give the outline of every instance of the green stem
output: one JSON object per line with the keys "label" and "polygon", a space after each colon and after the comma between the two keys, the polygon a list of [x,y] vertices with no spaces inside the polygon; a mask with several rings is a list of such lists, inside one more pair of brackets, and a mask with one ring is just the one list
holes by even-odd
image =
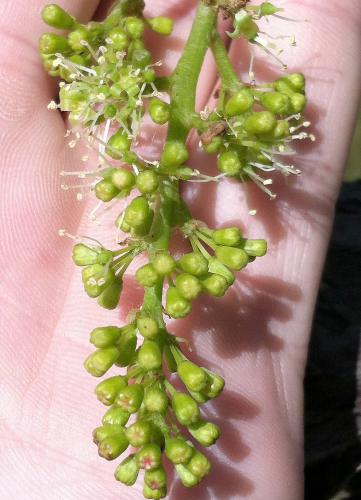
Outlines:
{"label": "green stem", "polygon": [[229,91],[233,93],[237,91],[243,84],[239,81],[229,57],[228,52],[224,43],[221,37],[217,31],[214,31],[212,38],[211,47],[214,58],[221,78],[223,89]]}

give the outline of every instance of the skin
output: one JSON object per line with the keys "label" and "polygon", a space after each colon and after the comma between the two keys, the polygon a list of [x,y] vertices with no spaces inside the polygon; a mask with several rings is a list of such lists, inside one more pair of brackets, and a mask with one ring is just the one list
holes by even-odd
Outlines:
{"label": "skin", "polygon": [[[286,15],[310,19],[310,23],[280,25],[282,33],[296,33],[300,47],[284,58],[293,63],[288,69],[306,72],[310,102],[307,115],[312,121],[317,143],[303,146],[297,164],[305,173],[287,185],[282,178],[273,183],[279,198],[272,202],[255,189],[230,182],[205,186],[193,184],[183,192],[195,217],[205,220],[210,226],[240,223],[250,237],[265,237],[269,242],[270,252],[239,275],[237,284],[224,300],[200,299],[191,316],[171,330],[188,338],[194,347],[193,359],[220,372],[228,380],[225,393],[205,409],[205,414],[222,425],[223,437],[210,453],[215,467],[209,479],[189,493],[203,500],[247,498],[254,500],[301,500],[303,459],[302,383],[313,311],[337,196],[354,121],[360,87],[361,5],[358,0],[350,0],[341,6],[334,0],[315,2],[304,0],[288,2]],[[46,110],[47,103],[56,96],[55,84],[44,74],[37,56],[37,38],[44,29],[39,16],[43,0],[5,2],[0,19],[1,88],[0,125],[2,149],[0,177],[1,250],[2,346],[0,353],[0,492],[2,498],[21,498],[26,494],[27,499],[140,498],[141,483],[129,490],[112,479],[113,465],[100,460],[91,441],[91,430],[98,425],[104,410],[92,395],[95,382],[82,367],[83,360],[89,353],[88,332],[96,326],[114,323],[140,301],[141,295],[130,277],[127,283],[121,312],[103,311],[83,293],[79,274],[70,261],[71,242],[58,237],[57,230],[64,227],[76,234],[90,234],[109,246],[113,243],[112,218],[106,218],[101,226],[94,226],[85,215],[95,203],[77,203],[73,194],[60,191],[58,173],[63,169],[79,169],[82,148],[69,149],[63,136],[67,127],[59,113]],[[163,14],[178,18],[174,41],[167,42],[168,49],[160,55],[166,67],[173,67],[191,22],[195,2],[151,1],[152,15]],[[209,100],[216,82],[215,68],[208,58],[200,82],[200,108]],[[85,21],[93,16],[99,4],[95,0],[64,1],[60,3]],[[192,160],[202,171],[214,171],[208,158],[197,152],[194,139]],[[262,70],[262,56],[256,66],[256,77],[261,81],[279,72],[278,66]],[[246,59],[243,45],[236,41],[230,49],[235,61]],[[184,498],[184,491],[177,482],[171,488],[171,499]],[[146,154],[154,154],[161,137],[145,147]],[[256,218],[247,214],[250,209],[258,209]],[[239,68],[246,74],[246,62]]]}

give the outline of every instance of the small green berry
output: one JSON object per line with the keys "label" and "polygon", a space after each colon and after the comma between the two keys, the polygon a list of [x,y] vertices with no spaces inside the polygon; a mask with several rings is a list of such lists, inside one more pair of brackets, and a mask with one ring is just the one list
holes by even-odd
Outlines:
{"label": "small green berry", "polygon": [[172,256],[168,253],[167,252],[163,252],[158,254],[154,257],[152,264],[156,272],[159,276],[165,276],[171,274],[175,269],[176,265],[175,261]]}
{"label": "small green berry", "polygon": [[167,291],[166,298],[166,304],[165,308],[167,313],[172,317],[176,319],[185,317],[189,314],[191,310],[191,306],[190,302],[183,297],[175,287],[170,286]]}
{"label": "small green berry", "polygon": [[146,371],[156,370],[160,368],[162,364],[162,354],[160,349],[158,345],[155,341],[151,340],[145,340],[139,350],[138,355],[138,365]]}
{"label": "small green berry", "polygon": [[160,16],[148,20],[148,23],[152,30],[164,36],[168,36],[172,33],[173,29],[173,20],[167,17]]}
{"label": "small green berry", "polygon": [[131,145],[131,141],[128,137],[126,133],[121,129],[116,132],[116,133],[112,135],[108,141],[106,149],[107,154],[114,159],[121,159],[125,153],[129,151]]}
{"label": "small green berry", "polygon": [[137,270],[135,275],[136,279],[141,286],[146,287],[151,287],[155,285],[159,279],[159,276],[154,268],[152,264],[148,263]]}
{"label": "small green berry", "polygon": [[85,359],[84,366],[85,368],[92,376],[99,377],[103,376],[113,365],[116,361],[119,355],[119,350],[115,347],[108,347],[106,348],[98,349]]}
{"label": "small green berry", "polygon": [[135,182],[135,178],[134,174],[130,171],[124,168],[116,168],[112,173],[111,177],[111,181],[116,188],[120,190],[128,190],[132,188],[134,186]]}
{"label": "small green berry", "polygon": [[178,167],[187,161],[189,157],[188,151],[185,145],[182,142],[172,141],[170,142],[166,142],[161,157],[161,166],[166,169],[170,168],[170,169]]}
{"label": "small green berry", "polygon": [[115,479],[128,486],[134,485],[138,477],[139,469],[135,455],[130,455],[122,461],[117,467],[114,474]]}
{"label": "small green berry", "polygon": [[175,284],[177,289],[182,296],[183,297],[188,300],[191,301],[198,297],[202,290],[202,286],[198,278],[190,274],[182,273],[177,276]]}
{"label": "small green berry", "polygon": [[236,151],[231,150],[221,153],[218,159],[217,165],[219,170],[229,176],[236,176],[241,171],[242,165],[238,155]]}
{"label": "small green berry", "polygon": [[108,202],[110,201],[119,194],[119,191],[110,180],[105,179],[100,181],[95,185],[95,194],[98,199],[104,202]]}
{"label": "small green berry", "polygon": [[185,254],[181,257],[179,261],[179,265],[184,272],[191,274],[197,277],[201,277],[205,275],[208,271],[208,262],[200,253],[192,252],[191,253]]}
{"label": "small green berry", "polygon": [[95,393],[99,401],[108,406],[113,404],[118,394],[121,389],[127,386],[127,381],[125,377],[119,376],[115,376],[107,379],[101,382],[97,385],[95,389]]}
{"label": "small green berry", "polygon": [[142,194],[153,194],[157,189],[159,185],[159,181],[158,176],[153,170],[144,170],[137,175],[136,182],[136,186]]}
{"label": "small green berry", "polygon": [[176,415],[177,419],[182,425],[187,426],[191,425],[198,421],[200,416],[200,413],[198,405],[194,399],[190,396],[186,394],[182,393],[174,393],[172,400],[172,407]]}
{"label": "small green berry", "polygon": [[147,317],[139,317],[137,320],[137,327],[139,331],[144,338],[151,339],[155,338],[158,334],[159,332],[159,328],[157,323],[153,318]]}
{"label": "small green berry", "polygon": [[188,463],[195,449],[187,443],[184,439],[179,437],[172,438],[166,439],[165,449],[165,453],[168,459],[175,464],[180,464],[180,463],[184,464]]}
{"label": "small green berry", "polygon": [[164,124],[169,121],[170,113],[170,105],[158,99],[155,98],[150,100],[148,109],[150,116],[154,123],[159,124]]}
{"label": "small green berry", "polygon": [[225,112],[226,116],[231,117],[241,114],[247,111],[252,107],[254,102],[254,98],[252,92],[248,89],[241,89],[229,99],[226,103],[225,108]]}

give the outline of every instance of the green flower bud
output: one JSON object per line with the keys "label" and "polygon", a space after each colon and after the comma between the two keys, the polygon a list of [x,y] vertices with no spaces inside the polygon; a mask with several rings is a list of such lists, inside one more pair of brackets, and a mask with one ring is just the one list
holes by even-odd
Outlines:
{"label": "green flower bud", "polygon": [[135,455],[130,455],[122,461],[117,467],[114,474],[115,479],[128,486],[134,485],[138,477],[139,469]]}
{"label": "green flower bud", "polygon": [[142,194],[153,194],[157,189],[159,185],[159,181],[158,176],[153,170],[144,170],[137,175],[136,182],[136,186]]}
{"label": "green flower bud", "polygon": [[98,452],[101,457],[107,460],[113,460],[119,456],[127,449],[128,445],[128,441],[124,434],[122,435],[116,435],[107,437],[101,441],[98,448]]}
{"label": "green flower bud", "polygon": [[223,173],[229,176],[236,176],[241,171],[242,165],[238,155],[236,151],[230,150],[220,154],[217,163],[218,169]]}
{"label": "green flower bud", "polygon": [[105,309],[112,310],[116,308],[119,302],[120,296],[122,291],[123,283],[120,278],[116,278],[101,294],[98,298],[98,304]]}
{"label": "green flower bud", "polygon": [[116,344],[119,350],[119,356],[116,363],[119,366],[123,367],[127,366],[132,362],[135,355],[136,347],[137,343],[136,330],[135,326],[129,324],[129,326],[122,328],[122,333],[119,339]]}
{"label": "green flower bud", "polygon": [[182,270],[187,273],[191,274],[197,277],[201,277],[208,273],[208,262],[200,253],[192,252],[183,255],[179,260],[179,264]]}
{"label": "green flower bud", "polygon": [[182,180],[190,180],[193,175],[194,171],[192,168],[188,167],[180,167],[175,170],[173,175],[179,179]]}
{"label": "green flower bud", "polygon": [[299,93],[295,93],[290,96],[291,102],[291,108],[294,113],[301,113],[304,109],[306,105],[306,98],[303,94]]}
{"label": "green flower bud", "polygon": [[197,277],[187,273],[183,273],[178,275],[176,279],[176,287],[180,294],[186,299],[190,301],[196,299],[202,291],[202,287],[200,282]]}
{"label": "green flower bud", "polygon": [[279,92],[266,92],[261,95],[260,101],[263,107],[275,114],[284,115],[289,114],[290,110],[290,100],[288,96]]}
{"label": "green flower bud", "polygon": [[98,297],[114,280],[114,273],[109,267],[107,270],[100,264],[94,264],[84,268],[82,271],[82,279],[86,293],[92,298]]}
{"label": "green flower bud", "polygon": [[106,179],[99,181],[95,186],[95,194],[98,199],[104,202],[108,202],[110,201],[119,194],[119,191],[113,184],[110,180],[104,180]]}
{"label": "green flower bud", "polygon": [[245,89],[245,88],[240,90],[235,94],[226,102],[225,109],[225,116],[232,117],[241,114],[247,111],[252,107],[254,102],[254,98],[252,93],[249,89]]}
{"label": "green flower bud", "polygon": [[279,139],[284,138],[289,136],[290,134],[289,122],[286,120],[278,120],[274,129],[271,134],[273,139]]}
{"label": "green flower bud", "polygon": [[139,366],[143,368],[146,371],[156,370],[160,368],[162,364],[162,354],[160,349],[158,345],[155,341],[149,340],[145,340],[139,350],[138,355],[138,360]]}
{"label": "green flower bud", "polygon": [[111,367],[115,362],[119,355],[119,350],[115,347],[108,347],[106,348],[98,349],[85,359],[84,365],[85,369],[92,375],[96,377],[100,377],[104,375]]}
{"label": "green flower bud", "polygon": [[230,247],[237,246],[241,241],[242,235],[240,229],[236,227],[227,227],[227,228],[215,230],[212,234],[212,238],[217,245],[232,246]]}
{"label": "green flower bud", "polygon": [[203,404],[207,402],[209,399],[206,395],[201,392],[192,391],[188,389],[189,394],[190,394],[195,401],[199,404]]}
{"label": "green flower bud", "polygon": [[158,468],[153,470],[149,470],[145,471],[144,477],[144,481],[147,486],[153,490],[161,489],[162,488],[166,487],[167,479],[166,471],[162,465]]}
{"label": "green flower bud", "polygon": [[220,436],[220,431],[218,426],[210,422],[206,422],[202,420],[189,427],[189,431],[194,438],[203,446],[207,447],[213,445]]}
{"label": "green flower bud", "polygon": [[130,225],[132,228],[136,228],[141,227],[146,223],[149,218],[151,211],[147,200],[142,195],[133,199],[128,206],[125,211],[124,219],[126,223]]}
{"label": "green flower bud", "polygon": [[206,371],[208,375],[208,382],[206,387],[203,391],[209,399],[212,399],[218,396],[222,391],[224,387],[225,383],[224,379],[222,377],[215,373],[208,370],[206,370]]}
{"label": "green flower bud", "polygon": [[241,35],[248,40],[253,40],[257,35],[259,31],[257,24],[253,20],[251,15],[247,14],[245,10],[241,9],[236,14],[234,20],[234,25],[235,31],[228,35],[232,38],[236,38]]}
{"label": "green flower bud", "polygon": [[120,128],[116,133],[111,136],[107,143],[106,152],[111,158],[116,159],[121,159],[125,153],[129,151],[131,145],[131,141],[128,137],[126,133]]}
{"label": "green flower bud", "polygon": [[158,489],[154,489],[150,488],[147,484],[143,484],[143,494],[144,498],[157,500],[166,497],[167,492],[165,487]]}
{"label": "green flower bud", "polygon": [[172,141],[170,142],[166,142],[161,157],[161,166],[166,169],[178,167],[186,162],[189,158],[189,154],[185,145],[181,142]]}
{"label": "green flower bud", "polygon": [[130,171],[126,169],[122,168],[117,168],[119,169],[116,169],[112,172],[111,181],[116,188],[120,190],[129,190],[134,186],[135,182],[135,178],[134,174]]}
{"label": "green flower bud", "polygon": [[144,389],[142,385],[138,384],[134,384],[126,387],[121,390],[117,397],[116,404],[122,409],[130,413],[136,413],[139,409],[142,403],[144,394]]}
{"label": "green flower bud", "polygon": [[182,393],[175,393],[172,399],[172,407],[176,415],[178,421],[183,425],[187,426],[191,425],[199,420],[200,414],[198,405],[189,395]]}
{"label": "green flower bud", "polygon": [[75,19],[59,6],[55,4],[47,4],[42,11],[42,18],[45,23],[55,28],[69,30],[73,28],[75,24]]}
{"label": "green flower bud", "polygon": [[156,272],[159,276],[165,276],[171,274],[175,269],[176,265],[175,261],[172,256],[168,253],[166,252],[161,252],[163,253],[158,253],[154,258],[152,263],[154,268]]}
{"label": "green flower bud", "polygon": [[124,437],[125,435],[124,429],[121,426],[117,425],[113,425],[105,424],[93,430],[93,440],[95,444],[98,444],[108,437],[116,436],[120,435],[118,436]]}
{"label": "green flower bud", "polygon": [[115,376],[107,379],[101,382],[96,386],[95,391],[98,400],[104,404],[104,405],[109,406],[113,404],[118,394],[121,389],[127,386],[127,379],[122,376]]}
{"label": "green flower bud", "polygon": [[165,36],[168,36],[172,33],[173,29],[173,20],[167,17],[160,16],[148,20],[149,25],[153,31]]}
{"label": "green flower bud", "polygon": [[183,298],[175,287],[170,286],[167,291],[166,298],[166,308],[165,306],[166,311],[171,317],[176,318],[182,318],[188,315],[191,310],[191,306],[190,302]]}
{"label": "green flower bud", "polygon": [[144,445],[150,441],[152,436],[152,426],[151,422],[138,420],[138,421],[134,423],[126,429],[126,436],[131,446],[138,448]]}
{"label": "green flower bud", "polygon": [[95,347],[99,348],[108,347],[112,345],[117,341],[121,334],[121,329],[117,327],[113,326],[108,326],[106,327],[98,327],[93,330],[90,334],[90,342],[95,345]]}
{"label": "green flower bud", "polygon": [[144,338],[152,339],[156,337],[157,336],[159,332],[159,328],[157,323],[153,318],[147,317],[139,317],[137,320],[137,327],[139,331]]}
{"label": "green flower bud", "polygon": [[73,262],[79,266],[84,266],[93,264],[97,263],[98,253],[95,249],[83,244],[77,244],[73,246],[72,254]]}
{"label": "green flower bud", "polygon": [[84,50],[84,47],[83,42],[85,42],[89,43],[90,41],[90,35],[86,28],[82,26],[80,26],[68,34],[68,42],[73,51],[80,51]]}
{"label": "green flower bud", "polygon": [[272,131],[276,125],[276,119],[274,115],[269,111],[263,111],[259,112],[256,112],[249,116],[244,123],[244,127],[247,132],[251,134],[264,134],[268,133]]}
{"label": "green flower bud", "polygon": [[139,18],[134,16],[130,16],[125,19],[125,27],[127,32],[131,38],[136,39],[140,38],[142,35],[144,31],[144,26],[145,28],[144,22]]}
{"label": "green flower bud", "polygon": [[154,123],[159,124],[164,124],[169,121],[170,113],[170,105],[158,99],[155,98],[150,100],[148,109],[150,116]]}
{"label": "green flower bud", "polygon": [[162,414],[167,410],[169,402],[168,398],[164,390],[156,387],[152,387],[147,389],[145,394],[144,401],[144,405],[148,412],[154,412]]}
{"label": "green flower bud", "polygon": [[189,390],[198,392],[205,388],[206,384],[207,386],[208,378],[207,373],[200,367],[189,361],[184,361],[178,365],[178,374],[183,383],[184,383]]}
{"label": "green flower bud", "polygon": [[172,438],[166,439],[165,453],[168,459],[175,464],[184,464],[188,463],[195,449],[187,443],[184,439],[179,437]]}
{"label": "green flower bud", "polygon": [[67,39],[63,36],[52,33],[44,33],[39,40],[39,50],[42,55],[54,54],[59,53],[63,53],[68,52],[70,48]]}
{"label": "green flower bud", "polygon": [[285,90],[298,92],[303,93],[305,89],[305,78],[303,74],[299,73],[293,73],[279,79],[274,83],[275,88],[280,91],[285,91]]}
{"label": "green flower bud", "polygon": [[185,465],[181,464],[176,464],[175,468],[181,481],[183,485],[187,487],[191,487],[196,486],[199,482],[199,478],[192,474]]}
{"label": "green flower bud", "polygon": [[136,279],[141,286],[146,287],[151,287],[155,285],[159,279],[159,277],[152,264],[148,263],[137,270],[135,275]]}
{"label": "green flower bud", "polygon": [[140,49],[142,50],[135,50],[133,51],[131,60],[134,67],[144,69],[151,64],[152,60],[151,55],[149,51],[145,49]]}
{"label": "green flower bud", "polygon": [[204,478],[210,471],[211,467],[211,463],[206,457],[206,456],[196,450],[188,463],[186,467],[190,472],[200,480]]}
{"label": "green flower bud", "polygon": [[269,2],[264,2],[259,6],[260,8],[260,15],[263,16],[267,16],[272,15],[281,11],[283,9],[278,8]]}
{"label": "green flower bud", "polygon": [[209,154],[214,154],[219,152],[223,144],[223,140],[221,136],[216,136],[211,139],[213,140],[207,144],[203,144],[203,149]]}
{"label": "green flower bud", "polygon": [[241,247],[249,256],[257,257],[261,257],[265,255],[267,251],[267,243],[265,240],[261,239],[245,239],[247,240],[243,240]]}
{"label": "green flower bud", "polygon": [[123,51],[128,48],[130,42],[129,41],[128,37],[122,28],[116,27],[111,30],[108,35],[107,38],[109,38],[112,42],[111,46],[116,51]]}
{"label": "green flower bud", "polygon": [[105,425],[119,426],[123,426],[126,425],[129,419],[130,415],[129,413],[124,411],[120,408],[115,405],[114,405],[105,413],[101,422]]}
{"label": "green flower bud", "polygon": [[229,287],[227,280],[224,276],[217,274],[213,274],[202,280],[202,284],[204,291],[210,295],[217,297],[221,297],[225,294]]}
{"label": "green flower bud", "polygon": [[247,253],[243,250],[239,248],[221,246],[216,248],[215,253],[217,258],[225,265],[231,269],[239,271],[247,265],[249,260]]}
{"label": "green flower bud", "polygon": [[65,86],[60,89],[59,93],[61,110],[64,111],[74,112],[76,113],[82,110],[87,104],[83,93],[77,90],[71,88],[67,88],[67,86]]}
{"label": "green flower bud", "polygon": [[147,470],[153,470],[158,468],[162,465],[161,460],[161,450],[159,446],[153,443],[148,443],[141,448],[136,455],[137,461],[139,468]]}

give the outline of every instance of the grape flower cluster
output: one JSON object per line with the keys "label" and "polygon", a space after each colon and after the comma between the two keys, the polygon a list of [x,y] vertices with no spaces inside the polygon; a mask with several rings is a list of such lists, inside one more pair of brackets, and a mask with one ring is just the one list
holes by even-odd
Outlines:
{"label": "grape flower cluster", "polygon": [[[278,160],[293,153],[292,143],[299,139],[314,138],[303,129],[311,125],[301,116],[306,103],[304,77],[301,73],[287,74],[273,81],[259,84],[242,82],[234,72],[223,42],[216,29],[218,10],[233,18],[234,30],[229,36],[243,38],[267,51],[269,47],[263,40],[257,21],[266,16],[279,16],[280,10],[267,1],[254,8],[244,1],[201,1],[188,43],[174,73],[166,77],[156,74],[161,62],[154,62],[143,37],[148,29],[166,37],[172,33],[173,21],[166,17],[145,18],[143,0],[117,0],[104,21],[82,24],[56,4],[47,5],[41,14],[46,23],[64,34],[45,33],[40,37],[39,50],[44,67],[51,76],[60,78],[59,102],[52,101],[48,108],[68,112],[70,148],[82,137],[97,152],[98,163],[95,169],[61,173],[63,177],[80,178],[80,185],[62,184],[63,189],[77,188],[79,200],[88,192],[98,199],[93,219],[101,207],[109,207],[127,200],[115,221],[115,233],[127,235],[112,251],[90,237],[77,237],[73,250],[73,262],[82,269],[82,281],[86,294],[107,310],[116,308],[121,298],[124,274],[138,256],[147,255],[147,262],[136,269],[135,279],[144,289],[144,304],[127,318],[127,324],[120,326],[101,326],[91,331],[90,340],[95,349],[84,362],[85,369],[95,377],[102,377],[114,366],[124,368],[123,373],[104,379],[94,389],[98,400],[107,407],[100,426],[92,432],[100,456],[108,460],[116,459],[125,453],[115,471],[115,479],[127,485],[133,485],[143,469],[144,497],[154,499],[166,497],[167,480],[163,456],[172,463],[182,483],[188,487],[198,484],[210,471],[211,462],[199,448],[213,445],[221,434],[218,426],[202,418],[200,406],[221,394],[225,382],[219,375],[190,361],[181,347],[182,340],[168,331],[165,318],[183,318],[191,312],[192,304],[202,293],[221,298],[233,284],[236,273],[267,252],[267,245],[264,239],[247,239],[238,227],[212,228],[192,217],[179,193],[178,181],[220,181],[225,176],[243,183],[252,181],[272,198],[270,173],[276,171],[284,175],[299,174],[299,170]],[[193,104],[200,67],[207,47],[213,51],[222,86],[214,109],[195,112]],[[168,126],[168,134],[158,161],[145,160],[136,148],[145,114],[156,124]],[[193,128],[205,153],[217,156],[218,175],[211,177],[190,165],[186,138]],[[177,258],[168,248],[174,231],[180,231],[189,243],[189,251]],[[189,74],[190,89],[184,89],[186,77],[190,67],[195,67]],[[198,57],[191,52],[195,41],[200,46]]]}

